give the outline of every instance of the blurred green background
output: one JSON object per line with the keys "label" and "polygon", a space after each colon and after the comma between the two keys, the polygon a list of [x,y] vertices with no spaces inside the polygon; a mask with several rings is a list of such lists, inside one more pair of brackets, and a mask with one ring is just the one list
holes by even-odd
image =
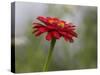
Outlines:
{"label": "blurred green background", "polygon": [[75,38],[75,39],[74,43],[71,43],[67,42],[62,38],[59,40],[57,40],[54,50],[51,62],[49,67],[49,71],[68,70],[83,69],[87,69],[96,68],[97,66],[97,7],[91,6],[87,6],[69,5],[54,4],[36,3],[20,2],[16,2],[16,7],[15,12],[16,10],[15,19],[15,54],[16,72],[20,72],[18,73],[25,72],[41,72],[43,68],[43,65],[47,56],[48,51],[50,44],[50,42],[46,41],[44,35],[45,37],[46,33],[42,35],[39,37],[35,37],[32,33],[32,22],[37,22],[36,17],[39,16],[43,15],[44,16],[50,16],[57,17],[63,20],[72,22],[72,23],[76,25],[76,31],[78,34],[78,38]]}

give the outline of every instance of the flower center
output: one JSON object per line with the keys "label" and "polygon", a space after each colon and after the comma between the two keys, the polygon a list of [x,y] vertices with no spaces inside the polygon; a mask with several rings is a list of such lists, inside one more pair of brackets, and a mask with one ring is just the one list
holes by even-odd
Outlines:
{"label": "flower center", "polygon": [[57,23],[58,21],[58,19],[54,18],[49,18],[48,21],[50,24]]}
{"label": "flower center", "polygon": [[64,22],[58,22],[58,27],[59,25],[62,29],[64,26]]}
{"label": "flower center", "polygon": [[58,24],[56,25],[62,28],[64,27],[65,23],[64,21],[61,21],[57,19],[53,18],[49,18],[48,21],[48,23],[53,24]]}
{"label": "flower center", "polygon": [[50,24],[54,23],[54,20],[53,19],[49,19],[48,21]]}

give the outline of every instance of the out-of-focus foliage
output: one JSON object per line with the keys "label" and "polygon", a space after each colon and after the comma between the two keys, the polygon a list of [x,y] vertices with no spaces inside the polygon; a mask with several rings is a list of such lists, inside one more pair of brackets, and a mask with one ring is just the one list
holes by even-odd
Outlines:
{"label": "out-of-focus foliage", "polygon": [[96,68],[97,66],[97,10],[95,9],[88,9],[88,11],[87,11],[85,16],[84,19],[84,23],[85,29],[84,30],[83,39],[81,40],[83,43],[83,49],[82,47],[81,51],[79,51],[78,55],[77,55],[79,63],[79,67],[82,68]]}
{"label": "out-of-focus foliage", "polygon": [[[57,40],[56,44],[52,58],[51,64],[49,66],[49,71],[64,70],[82,69],[92,68],[96,68],[97,66],[97,8],[95,7],[87,7],[87,10],[85,10],[84,15],[81,24],[76,27],[81,28],[77,30],[77,32],[80,37],[81,34],[81,39],[79,36],[77,39],[76,38],[74,43],[70,43],[66,42],[63,38],[59,40]],[[15,45],[16,59],[16,72],[41,72],[43,68],[43,65],[47,56],[48,51],[50,43],[51,42],[46,41],[44,36],[46,33],[45,34],[40,36],[41,37],[35,37],[32,33],[32,19],[27,26],[25,31],[24,36],[27,37],[27,41],[23,44],[17,45]],[[48,8],[47,7],[45,15],[48,16],[53,16],[61,18],[66,17],[67,17],[68,13],[73,13],[72,9],[68,7],[72,7],[73,6],[59,5],[50,4],[52,5],[47,4]],[[78,52],[76,46],[77,45],[77,47],[79,47],[81,48],[78,48]],[[82,33],[81,30],[82,29],[83,29],[83,31]],[[73,15],[72,19],[74,17]],[[75,8],[77,8],[76,6]],[[40,11],[39,13],[41,13]],[[83,26],[83,28],[81,27]],[[16,36],[15,38],[17,38]],[[75,44],[77,43],[79,44]],[[71,47],[73,48],[70,48]]]}
{"label": "out-of-focus foliage", "polygon": [[54,16],[60,18],[61,18],[65,15],[67,14],[65,13],[71,13],[71,9],[69,9],[69,7],[65,5],[59,5],[51,4],[49,5],[48,6],[48,10],[47,8],[48,11],[47,12],[48,16]]}

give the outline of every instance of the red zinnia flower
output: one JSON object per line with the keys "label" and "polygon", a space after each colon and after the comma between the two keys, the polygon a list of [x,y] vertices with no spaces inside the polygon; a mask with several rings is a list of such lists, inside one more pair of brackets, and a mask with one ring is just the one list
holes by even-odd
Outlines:
{"label": "red zinnia flower", "polygon": [[73,37],[77,37],[77,33],[73,30],[75,30],[75,26],[71,23],[68,23],[62,20],[57,19],[59,18],[49,17],[40,16],[36,18],[41,21],[42,23],[43,21],[43,24],[37,23],[33,23],[33,34],[34,32],[36,36],[38,36],[45,32],[47,32],[46,39],[47,40],[49,40],[47,41],[54,39],[52,38],[59,39],[60,37],[64,37],[65,40],[71,42],[73,42]]}

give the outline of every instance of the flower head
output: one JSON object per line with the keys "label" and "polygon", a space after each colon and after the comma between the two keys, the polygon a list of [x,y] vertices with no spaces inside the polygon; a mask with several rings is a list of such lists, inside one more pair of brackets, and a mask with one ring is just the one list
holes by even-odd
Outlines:
{"label": "flower head", "polygon": [[75,27],[72,23],[68,23],[64,21],[54,17],[48,17],[40,16],[36,18],[41,21],[42,23],[43,21],[43,24],[39,23],[35,23],[34,21],[33,26],[33,34],[34,32],[35,36],[38,36],[42,34],[43,33],[47,32],[46,39],[47,40],[49,40],[47,41],[54,39],[52,38],[59,39],[60,37],[64,37],[65,40],[71,42],[73,42],[73,37],[77,37],[77,33],[75,31]]}

